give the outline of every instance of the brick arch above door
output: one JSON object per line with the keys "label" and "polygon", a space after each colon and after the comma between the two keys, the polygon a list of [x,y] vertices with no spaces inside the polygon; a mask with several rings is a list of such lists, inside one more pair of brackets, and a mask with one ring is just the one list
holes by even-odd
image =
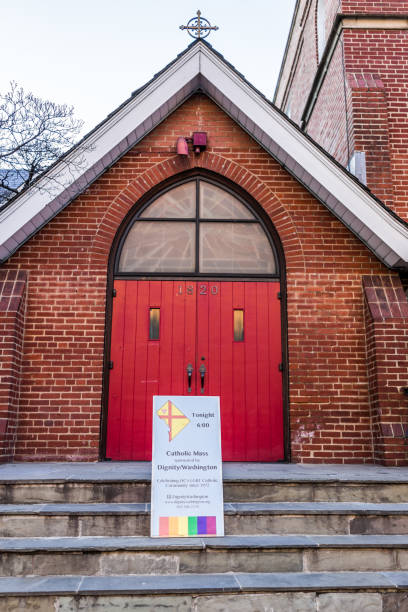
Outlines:
{"label": "brick arch above door", "polygon": [[230,180],[246,192],[256,200],[268,216],[275,228],[282,243],[286,264],[292,271],[301,272],[305,271],[305,260],[303,254],[302,244],[290,213],[272,190],[253,173],[237,163],[218,155],[206,152],[193,159],[175,156],[156,165],[140,175],[123,189],[107,208],[95,234],[89,253],[89,264],[91,268],[96,264],[107,265],[113,241],[123,220],[138,201],[159,184],[188,170],[203,169]]}

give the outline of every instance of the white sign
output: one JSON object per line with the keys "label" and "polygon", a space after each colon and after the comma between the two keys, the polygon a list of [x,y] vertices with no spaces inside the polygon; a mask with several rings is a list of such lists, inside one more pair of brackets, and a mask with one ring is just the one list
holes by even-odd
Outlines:
{"label": "white sign", "polygon": [[153,429],[151,531],[151,537],[197,537],[224,536],[224,529],[220,420],[220,406],[219,397],[175,396],[153,396]]}

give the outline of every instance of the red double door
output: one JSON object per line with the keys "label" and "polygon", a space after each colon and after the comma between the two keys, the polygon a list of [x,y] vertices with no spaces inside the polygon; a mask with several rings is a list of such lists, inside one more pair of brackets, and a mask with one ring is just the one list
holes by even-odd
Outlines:
{"label": "red double door", "polygon": [[152,441],[152,395],[201,395],[220,396],[223,461],[278,461],[284,458],[281,360],[281,304],[278,297],[279,282],[148,281],[116,280],[116,296],[113,301],[108,417],[107,422],[106,457],[115,460],[150,460]]}

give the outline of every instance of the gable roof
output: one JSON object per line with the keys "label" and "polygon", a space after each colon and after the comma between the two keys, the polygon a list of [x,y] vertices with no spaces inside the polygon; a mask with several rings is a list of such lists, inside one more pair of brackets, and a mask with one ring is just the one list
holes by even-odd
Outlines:
{"label": "gable roof", "polygon": [[195,92],[201,91],[206,94],[316,197],[388,267],[408,269],[408,225],[382,203],[363,185],[349,173],[260,93],[230,64],[205,41],[199,38],[150,81],[135,93],[38,179],[36,183],[11,200],[0,212],[0,262],[4,261],[35,233],[87,188],[104,172]]}

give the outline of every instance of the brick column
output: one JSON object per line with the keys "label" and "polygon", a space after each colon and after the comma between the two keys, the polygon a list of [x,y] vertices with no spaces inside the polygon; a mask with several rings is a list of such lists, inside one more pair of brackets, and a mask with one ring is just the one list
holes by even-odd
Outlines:
{"label": "brick column", "polygon": [[364,276],[366,339],[370,405],[374,447],[374,462],[390,466],[408,465],[408,398],[401,389],[408,386],[408,302],[398,277],[390,276]]}
{"label": "brick column", "polygon": [[27,278],[25,271],[13,270],[0,270],[0,335],[2,339],[0,351],[0,461],[5,462],[13,459],[18,423],[19,399],[22,359],[25,307],[26,283]]}

